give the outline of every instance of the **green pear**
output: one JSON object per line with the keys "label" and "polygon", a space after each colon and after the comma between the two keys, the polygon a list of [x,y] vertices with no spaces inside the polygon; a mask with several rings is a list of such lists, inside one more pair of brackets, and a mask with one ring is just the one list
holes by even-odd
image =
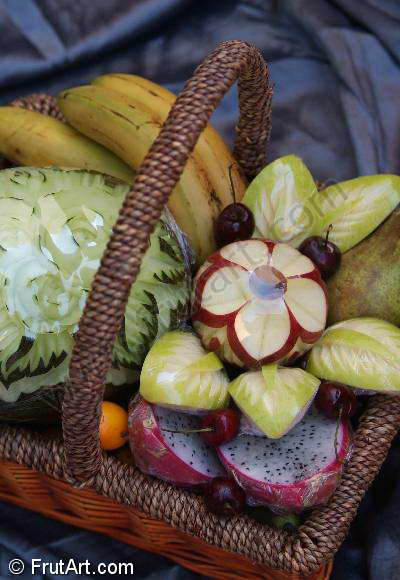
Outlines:
{"label": "green pear", "polygon": [[343,255],[340,268],[334,276],[327,283],[329,295],[329,306],[328,323],[330,324],[356,317],[365,316],[383,319],[396,325],[400,326],[400,209],[396,208],[391,214],[378,228],[361,242]]}

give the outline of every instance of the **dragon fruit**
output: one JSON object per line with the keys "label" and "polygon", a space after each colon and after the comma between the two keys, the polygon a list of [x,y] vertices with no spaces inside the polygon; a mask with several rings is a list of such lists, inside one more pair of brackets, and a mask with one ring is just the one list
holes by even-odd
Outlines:
{"label": "dragon fruit", "polygon": [[225,467],[245,490],[249,505],[266,505],[279,512],[298,512],[326,502],[338,484],[343,465],[349,453],[350,443],[350,428],[347,420],[342,420],[339,424],[312,410],[286,435],[278,440],[250,435],[240,435],[234,440],[219,447],[218,454]]}
{"label": "dragon fruit", "polygon": [[215,477],[224,475],[225,471],[219,462],[214,450],[204,443],[199,433],[188,433],[184,431],[197,429],[201,426],[198,418],[187,414],[150,404],[142,398],[137,398],[131,406],[129,416],[129,438],[131,448],[136,464],[142,472],[173,483],[178,486],[193,488],[202,487]]}

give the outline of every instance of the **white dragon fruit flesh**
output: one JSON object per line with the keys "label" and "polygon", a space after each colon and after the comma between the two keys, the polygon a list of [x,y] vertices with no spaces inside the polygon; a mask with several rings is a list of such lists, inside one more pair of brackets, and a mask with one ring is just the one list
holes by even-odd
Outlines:
{"label": "white dragon fruit flesh", "polygon": [[130,407],[129,420],[129,439],[132,452],[137,466],[142,472],[182,487],[195,488],[204,486],[214,477],[225,475],[225,471],[220,463],[214,450],[209,447],[202,439],[199,433],[187,433],[181,432],[200,428],[199,418],[190,415],[150,404],[141,398],[137,398]]}
{"label": "white dragon fruit flesh", "polygon": [[325,503],[334,491],[340,479],[343,465],[349,454],[350,444],[350,427],[347,420],[342,420],[339,424],[312,410],[285,436],[277,440],[251,435],[240,435],[235,439],[219,447],[218,454],[227,471],[231,473],[246,492],[249,505],[266,505],[278,512],[298,512]]}

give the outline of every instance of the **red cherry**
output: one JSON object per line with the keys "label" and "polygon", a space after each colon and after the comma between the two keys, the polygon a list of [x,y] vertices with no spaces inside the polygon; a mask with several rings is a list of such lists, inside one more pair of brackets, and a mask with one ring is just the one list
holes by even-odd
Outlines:
{"label": "red cherry", "polygon": [[255,226],[254,217],[250,209],[241,203],[232,203],[225,208],[218,217],[216,221],[214,230],[216,242],[218,247],[222,247],[230,243],[251,238],[253,234]]}
{"label": "red cherry", "polygon": [[319,270],[323,279],[326,279],[333,275],[339,268],[341,261],[341,252],[337,245],[327,240],[332,227],[331,225],[327,231],[326,237],[314,236],[305,239],[301,244],[298,249],[301,253],[307,256],[316,266]]}
{"label": "red cherry", "polygon": [[246,498],[244,490],[232,479],[224,477],[217,477],[212,480],[205,489],[204,500],[207,507],[210,511],[219,515],[228,516],[232,516],[240,513],[245,509]]}
{"label": "red cherry", "polygon": [[332,382],[323,382],[320,386],[314,401],[316,408],[328,417],[334,419],[338,418],[340,414],[344,417],[350,418],[356,410],[357,406],[357,399],[353,391],[343,384]]}
{"label": "red cherry", "polygon": [[[213,411],[202,417],[201,421],[201,436],[208,445],[216,447],[235,438],[238,434],[240,421],[238,412],[233,409],[222,409]],[[202,429],[211,429],[208,431],[202,431]]]}

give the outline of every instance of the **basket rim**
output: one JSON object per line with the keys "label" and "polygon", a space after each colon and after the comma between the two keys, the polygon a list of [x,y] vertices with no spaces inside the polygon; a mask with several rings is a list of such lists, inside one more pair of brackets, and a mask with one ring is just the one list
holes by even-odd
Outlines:
{"label": "basket rim", "polygon": [[189,535],[193,535],[228,552],[233,552],[271,568],[293,574],[312,574],[333,557],[343,541],[361,500],[384,460],[400,424],[400,400],[394,395],[376,395],[370,397],[369,405],[360,420],[359,426],[355,433],[353,454],[344,469],[340,484],[327,504],[312,511],[309,517],[294,536],[259,523],[247,516],[237,516],[233,518],[222,518],[208,512],[201,497],[160,480],[142,474],[138,469],[104,453],[101,471],[90,481],[78,484],[70,476],[64,462],[64,448],[61,440],[47,440],[36,431],[0,423],[0,459],[17,463],[80,488],[88,487],[99,494],[136,508],[148,517],[162,520]]}
{"label": "basket rim", "polygon": [[[214,546],[195,536],[191,536],[179,531],[178,539],[187,538],[191,546],[190,553],[193,549],[207,555],[200,569],[197,565],[198,556],[190,560],[186,553],[180,553],[178,545],[175,541],[171,542],[171,536],[175,537],[176,529],[162,520],[163,529],[167,528],[170,547],[166,550],[145,537],[142,541],[137,541],[137,533],[141,535],[140,524],[137,530],[136,518],[148,521],[150,525],[159,524],[160,520],[148,518],[139,510],[133,506],[123,505],[124,509],[128,510],[130,523],[126,528],[114,523],[108,524],[93,521],[90,513],[86,516],[86,510],[99,509],[99,495],[89,488],[81,489],[72,488],[67,482],[45,475],[40,478],[41,489],[48,494],[50,505],[56,504],[54,508],[35,502],[24,496],[25,483],[28,479],[29,493],[32,489],[32,480],[23,472],[39,473],[19,464],[5,460],[0,460],[0,500],[34,511],[48,517],[113,537],[130,545],[166,556],[183,566],[208,576],[232,580],[232,569],[234,568],[236,578],[243,578],[244,570],[239,567],[243,564],[247,570],[251,570],[253,578],[258,580],[266,571],[270,580],[275,577],[276,570],[254,562],[245,556]],[[321,572],[325,580],[329,579],[334,561],[328,560],[309,580],[322,580]],[[206,566],[219,567],[224,571],[215,576]],[[104,512],[109,521],[108,509],[112,509],[108,502]],[[300,580],[300,576],[290,574],[290,580]],[[4,474],[5,491],[2,490],[2,478]],[[229,569],[225,566],[226,558],[229,558]],[[66,503],[72,496],[73,506]],[[287,573],[283,573],[285,580],[289,580]],[[148,537],[148,529],[144,535]],[[269,576],[270,571],[275,576]],[[214,561],[218,557],[218,564]]]}

